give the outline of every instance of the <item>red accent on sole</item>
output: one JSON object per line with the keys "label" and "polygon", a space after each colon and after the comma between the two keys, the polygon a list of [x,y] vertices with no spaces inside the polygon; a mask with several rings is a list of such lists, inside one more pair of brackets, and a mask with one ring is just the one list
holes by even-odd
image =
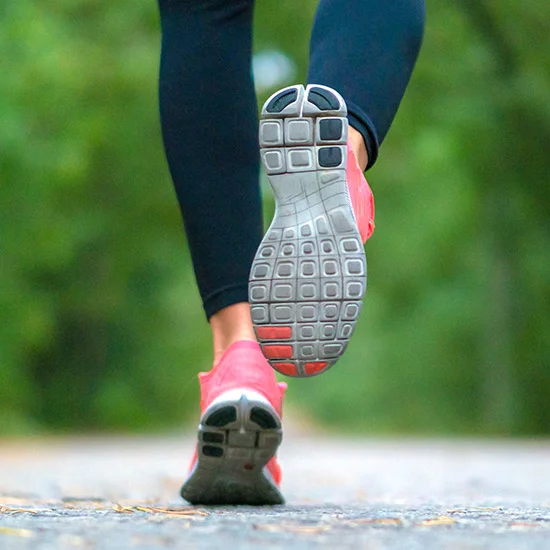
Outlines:
{"label": "red accent on sole", "polygon": [[266,358],[271,359],[287,359],[291,358],[293,354],[293,350],[292,346],[288,345],[265,345],[261,347]]}
{"label": "red accent on sole", "polygon": [[289,376],[297,376],[297,369],[295,364],[291,363],[273,363],[272,365],[275,369],[276,370],[282,374]]}
{"label": "red accent on sole", "polygon": [[310,375],[318,373],[326,368],[328,363],[326,362],[309,362],[311,363],[306,363],[304,367],[304,370],[306,374]]}
{"label": "red accent on sole", "polygon": [[257,334],[260,339],[274,340],[287,339],[292,339],[292,327],[278,326],[262,326],[257,328]]}

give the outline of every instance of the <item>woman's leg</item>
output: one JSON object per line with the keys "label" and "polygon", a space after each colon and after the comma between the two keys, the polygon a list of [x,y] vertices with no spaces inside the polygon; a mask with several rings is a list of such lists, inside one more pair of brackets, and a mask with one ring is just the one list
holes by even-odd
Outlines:
{"label": "woman's leg", "polygon": [[363,137],[368,158],[368,168],[376,161],[379,146],[388,132],[411,75],[421,44],[425,17],[424,0],[321,0],[316,15],[311,40],[310,64],[308,82],[328,86],[338,91],[346,101],[350,126],[350,138],[359,146],[358,133]]}
{"label": "woman's leg", "polygon": [[255,257],[251,272],[252,316],[263,351],[273,368],[286,375],[303,377],[317,375],[331,368],[345,351],[356,325],[366,289],[366,258],[362,246],[374,228],[374,208],[372,194],[362,172],[376,161],[379,145],[389,129],[411,74],[421,43],[424,15],[423,0],[320,0],[311,40],[311,61],[307,89],[300,85],[281,90],[268,99],[262,110],[260,132],[261,156],[276,198],[275,218]]}
{"label": "woman's leg", "polygon": [[280,386],[255,340],[248,303],[248,279],[251,262],[262,235],[261,204],[259,190],[259,153],[257,141],[257,105],[251,73],[252,25],[253,0],[159,0],[163,34],[160,79],[160,102],[163,134],[167,158],[183,215],[198,285],[213,334],[215,368],[199,375],[201,391],[201,414],[196,452],[181,493],[187,501],[203,504],[279,504],[284,501],[278,489],[280,470],[274,455],[281,440],[281,410],[284,386]]}
{"label": "woman's leg", "polygon": [[211,319],[217,356],[236,339],[254,339],[247,303],[247,290],[250,265],[262,235],[261,205],[259,187],[259,157],[257,139],[257,105],[251,70],[253,0],[159,0],[162,29],[162,48],[160,74],[160,109],[165,150],[183,216],[197,281],[207,317]]}

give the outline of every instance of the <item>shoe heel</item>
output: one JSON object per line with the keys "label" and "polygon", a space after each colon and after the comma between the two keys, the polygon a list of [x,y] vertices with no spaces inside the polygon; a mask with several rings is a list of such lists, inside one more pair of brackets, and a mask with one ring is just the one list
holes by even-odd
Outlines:
{"label": "shoe heel", "polygon": [[269,402],[261,395],[250,391],[233,390],[222,395],[215,400],[202,415],[198,432],[198,458],[195,468],[181,490],[182,497],[192,503],[213,504],[283,504],[283,498],[265,466],[275,454],[282,440],[282,430],[280,417]]}

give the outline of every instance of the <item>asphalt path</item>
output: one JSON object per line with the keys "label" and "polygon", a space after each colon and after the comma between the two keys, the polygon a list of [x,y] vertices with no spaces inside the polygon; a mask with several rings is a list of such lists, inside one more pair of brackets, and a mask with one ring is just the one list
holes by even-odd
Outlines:
{"label": "asphalt path", "polygon": [[0,550],[28,548],[33,550],[159,548],[192,549],[322,548],[385,549],[496,549],[501,550],[550,549],[550,442],[529,440],[355,439],[287,432],[280,454],[284,475],[283,490],[288,504],[275,507],[191,507],[177,496],[194,446],[192,434],[157,437],[121,437],[0,440]]}

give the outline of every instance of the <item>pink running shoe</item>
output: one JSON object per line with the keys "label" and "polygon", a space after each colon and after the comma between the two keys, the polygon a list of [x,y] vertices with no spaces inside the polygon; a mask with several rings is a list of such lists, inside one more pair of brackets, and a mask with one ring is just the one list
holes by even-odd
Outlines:
{"label": "pink running shoe", "polygon": [[262,109],[259,135],[262,161],[275,196],[276,208],[274,219],[255,256],[250,275],[249,298],[254,326],[264,354],[273,368],[287,376],[306,377],[322,373],[329,369],[344,352],[355,328],[366,289],[366,260],[363,244],[374,231],[374,202],[372,192],[347,142],[348,129],[347,110],[344,100],[335,90],[320,85],[286,87],[269,98]]}
{"label": "pink running shoe", "polygon": [[198,444],[191,464],[189,476],[181,490],[181,497],[193,504],[218,505],[228,504],[271,505],[285,503],[279,489],[282,473],[274,455],[282,439],[282,405],[286,384],[277,382],[274,374],[255,341],[239,341],[230,346],[225,352],[220,361],[210,372],[199,374],[201,393],[201,415],[198,433]]}

